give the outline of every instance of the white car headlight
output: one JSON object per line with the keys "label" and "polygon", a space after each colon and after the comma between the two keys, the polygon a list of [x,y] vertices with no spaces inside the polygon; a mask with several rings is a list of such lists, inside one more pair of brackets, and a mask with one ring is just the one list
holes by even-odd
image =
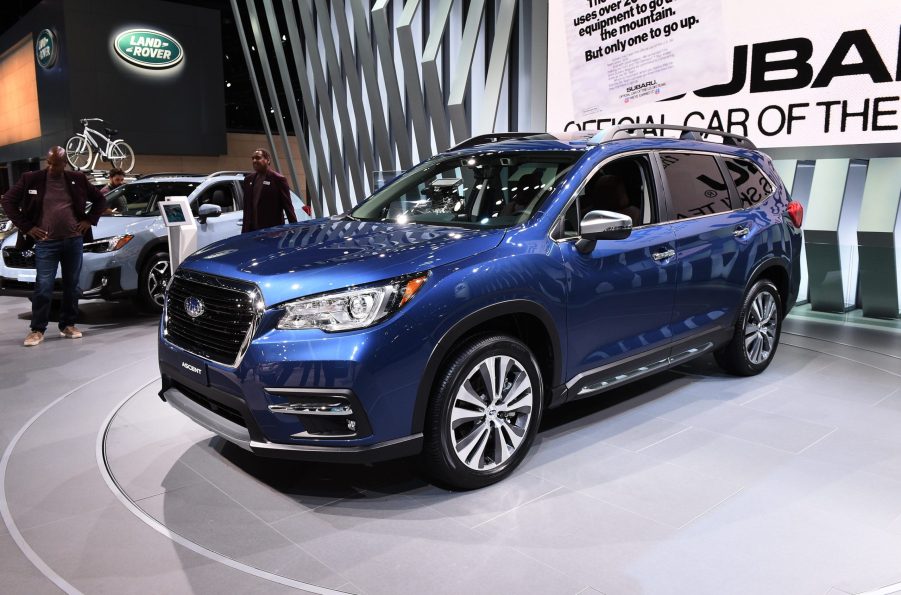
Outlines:
{"label": "white car headlight", "polygon": [[326,331],[342,331],[363,328],[373,325],[398,310],[411,300],[427,279],[428,275],[424,274],[392,281],[378,286],[342,291],[306,298],[283,304],[285,313],[278,324],[278,329],[303,329],[316,328]]}
{"label": "white car headlight", "polygon": [[100,253],[116,251],[120,249],[130,242],[135,236],[128,234],[102,238],[83,244],[83,252],[92,253]]}

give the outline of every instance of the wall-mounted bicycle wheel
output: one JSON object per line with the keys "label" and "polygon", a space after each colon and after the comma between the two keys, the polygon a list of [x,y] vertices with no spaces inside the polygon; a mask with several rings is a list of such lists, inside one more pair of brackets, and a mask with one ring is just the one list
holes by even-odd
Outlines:
{"label": "wall-mounted bicycle wheel", "polygon": [[109,162],[115,167],[122,169],[125,173],[129,173],[134,168],[135,162],[135,157],[133,149],[125,142],[121,140],[117,140],[111,145],[108,157]]}
{"label": "wall-mounted bicycle wheel", "polygon": [[83,135],[75,135],[68,140],[65,146],[67,160],[74,169],[81,170],[88,168],[93,159],[93,153],[89,142]]}

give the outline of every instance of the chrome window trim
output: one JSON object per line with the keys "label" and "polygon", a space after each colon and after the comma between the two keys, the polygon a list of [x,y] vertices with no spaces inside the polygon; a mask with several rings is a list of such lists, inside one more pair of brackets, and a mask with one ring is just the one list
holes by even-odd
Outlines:
{"label": "chrome window trim", "polygon": [[[672,153],[695,154],[749,161],[745,158],[716,152],[691,149],[664,149],[656,148],[630,151],[613,155],[605,159],[595,166],[590,173],[582,181],[552,224],[548,233],[549,239],[558,244],[581,239],[581,235],[567,238],[554,238],[554,232],[569,209],[587,183],[604,165],[617,158],[639,155],[650,155],[654,153]],[[684,221],[694,220],[746,210],[754,207],[775,195],[777,186],[761,167],[751,162],[767,180],[773,188],[773,192],[753,205],[746,207],[680,219],[651,223],[633,227],[633,230],[648,227],[652,225],[664,226],[680,223]],[[660,205],[658,196],[658,210]],[[732,182],[733,189],[736,186]]]}
{"label": "chrome window trim", "polygon": [[[604,159],[595,166],[588,175],[584,177],[550,227],[548,234],[549,239],[558,244],[581,239],[581,235],[568,238],[558,238],[554,237],[554,232],[575,200],[576,200],[586,184],[594,175],[608,163],[619,158],[641,155],[650,157],[651,153],[654,149],[638,149],[631,151],[625,152],[612,155]],[[660,223],[651,223],[633,227],[633,230],[659,224]],[[654,181],[655,187],[656,191],[656,184]]]}
{"label": "chrome window trim", "polygon": [[[165,333],[168,323],[168,286],[165,296],[164,312],[162,317],[163,331],[163,339],[167,344],[207,361],[237,369],[240,365],[256,333],[265,310],[265,306],[261,292],[256,284],[248,281],[233,282],[229,279],[209,274],[183,270],[176,272],[170,284],[177,276],[192,282],[217,289],[223,289],[246,295],[250,300],[254,311],[253,317],[234,361],[230,363],[217,360],[197,353],[169,341]],[[248,291],[246,285],[251,285],[254,289]],[[237,284],[244,284],[243,288]]]}

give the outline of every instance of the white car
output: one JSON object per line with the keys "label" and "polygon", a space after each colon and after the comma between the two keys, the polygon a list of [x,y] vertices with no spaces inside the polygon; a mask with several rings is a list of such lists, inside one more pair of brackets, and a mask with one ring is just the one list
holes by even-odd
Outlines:
{"label": "white car", "polygon": [[[165,288],[171,275],[166,228],[159,213],[157,203],[167,197],[187,196],[199,225],[197,248],[201,248],[211,243],[240,233],[243,219],[243,198],[241,183],[247,172],[217,172],[209,175],[168,173],[146,175],[109,193],[106,200],[113,204],[124,197],[126,206],[123,212],[101,218],[93,233],[95,240],[84,245],[84,259],[79,283],[83,298],[117,299],[135,295],[147,309],[158,311],[162,309]],[[2,240],[2,258],[0,262],[0,294],[30,296],[33,290],[36,274],[33,251],[16,249],[17,232]],[[299,222],[310,219],[303,202],[293,191],[292,202]]]}

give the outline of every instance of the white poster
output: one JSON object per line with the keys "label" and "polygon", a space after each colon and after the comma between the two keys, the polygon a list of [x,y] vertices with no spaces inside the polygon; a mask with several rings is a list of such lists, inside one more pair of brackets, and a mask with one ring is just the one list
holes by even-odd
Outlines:
{"label": "white poster", "polygon": [[720,80],[729,73],[728,47],[722,40],[722,0],[566,0],[563,4],[567,13],[562,30],[566,39],[572,94],[576,114],[584,119],[627,106],[632,107],[688,91]]}
{"label": "white poster", "polygon": [[569,69],[552,67],[570,59],[563,38],[569,16],[563,3],[550,2],[549,29],[548,131],[599,130],[618,124],[651,122],[717,129],[744,135],[763,148],[788,148],[901,143],[901,14],[897,0],[868,0],[849,11],[849,4],[835,0],[758,0],[754,3],[728,2],[722,5],[723,19],[721,38],[728,41],[729,66],[726,75],[714,82],[686,79],[680,84],[696,90],[675,99],[642,104],[635,102],[582,116],[584,96],[609,94],[598,80],[595,92],[589,89],[585,80],[570,79]]}

